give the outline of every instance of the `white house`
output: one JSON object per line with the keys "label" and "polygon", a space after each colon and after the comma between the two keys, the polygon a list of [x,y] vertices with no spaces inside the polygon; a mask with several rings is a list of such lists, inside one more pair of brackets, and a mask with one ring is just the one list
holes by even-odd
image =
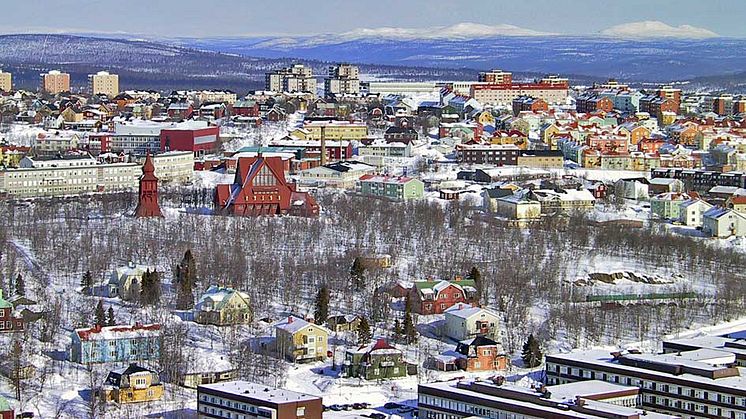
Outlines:
{"label": "white house", "polygon": [[629,199],[640,200],[649,198],[649,185],[645,179],[620,179],[615,184],[615,195],[620,198]]}
{"label": "white house", "polygon": [[131,262],[126,266],[118,267],[112,273],[107,285],[109,286],[109,295],[102,295],[106,297],[118,297],[125,300],[131,300],[139,298],[142,279],[146,271],[154,272],[156,267],[145,265],[136,264]]}
{"label": "white house", "polygon": [[720,207],[713,207],[704,213],[703,218],[703,232],[711,237],[726,238],[733,236],[741,237],[746,236],[746,215],[737,212],[733,210]]}
{"label": "white house", "polygon": [[354,161],[341,161],[300,171],[300,181],[305,184],[323,184],[328,187],[332,187],[348,189],[354,188],[358,179],[364,175],[375,173],[376,167],[362,162]]}
{"label": "white house", "polygon": [[501,320],[498,314],[490,310],[465,304],[456,304],[445,311],[445,321],[443,329],[443,333],[448,337],[457,341],[461,341],[479,336],[484,336],[494,340],[499,341]]}
{"label": "white house", "polygon": [[701,227],[703,223],[703,214],[714,206],[701,199],[689,199],[680,204],[679,220],[682,224],[693,227]]}

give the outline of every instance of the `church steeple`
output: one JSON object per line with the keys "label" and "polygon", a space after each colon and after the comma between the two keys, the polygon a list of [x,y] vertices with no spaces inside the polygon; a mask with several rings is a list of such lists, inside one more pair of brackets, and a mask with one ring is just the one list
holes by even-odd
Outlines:
{"label": "church steeple", "polygon": [[148,152],[144,163],[142,169],[143,174],[140,179],[138,204],[135,213],[135,217],[158,217],[162,216],[161,210],[158,203],[158,179],[154,174],[155,168],[149,152]]}

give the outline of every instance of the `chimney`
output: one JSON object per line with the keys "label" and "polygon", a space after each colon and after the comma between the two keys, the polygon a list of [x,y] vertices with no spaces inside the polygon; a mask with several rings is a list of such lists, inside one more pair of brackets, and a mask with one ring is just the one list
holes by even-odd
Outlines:
{"label": "chimney", "polygon": [[579,407],[583,407],[585,404],[585,400],[580,397],[581,396],[576,396],[576,405]]}
{"label": "chimney", "polygon": [[288,318],[288,324],[294,323],[293,322],[293,318],[294,317],[290,316]]}
{"label": "chimney", "polygon": [[96,324],[95,326],[94,324],[93,330],[96,334],[97,333],[101,332],[102,328],[100,324]]}
{"label": "chimney", "polygon": [[142,323],[138,321],[136,321],[134,325],[134,328],[137,329],[142,328]]}
{"label": "chimney", "polygon": [[462,279],[463,278],[459,275],[458,274],[455,278],[455,281],[461,281]]}

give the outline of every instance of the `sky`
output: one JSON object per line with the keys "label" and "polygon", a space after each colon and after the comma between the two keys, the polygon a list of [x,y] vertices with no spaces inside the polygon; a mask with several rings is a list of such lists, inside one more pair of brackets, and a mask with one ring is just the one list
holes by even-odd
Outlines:
{"label": "sky", "polygon": [[674,26],[689,25],[709,30],[726,37],[746,38],[746,0],[470,0],[465,2],[449,0],[323,0],[319,1],[297,0],[5,0],[0,18],[0,33],[59,32],[127,33],[167,37],[201,37],[257,35],[305,35],[346,32],[361,28],[395,27],[418,28],[453,25],[462,22],[472,22],[490,25],[509,24],[538,31],[574,35],[595,34],[612,26],[638,21],[655,20]]}

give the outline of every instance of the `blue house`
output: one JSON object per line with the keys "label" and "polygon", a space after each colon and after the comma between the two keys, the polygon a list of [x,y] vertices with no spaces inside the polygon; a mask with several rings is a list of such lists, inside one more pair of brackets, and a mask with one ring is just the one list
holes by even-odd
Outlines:
{"label": "blue house", "polygon": [[83,364],[92,363],[129,362],[158,359],[160,355],[160,346],[161,326],[157,324],[142,325],[138,322],[133,325],[101,327],[97,325],[91,328],[76,329],[73,333],[69,356],[70,361]]}

